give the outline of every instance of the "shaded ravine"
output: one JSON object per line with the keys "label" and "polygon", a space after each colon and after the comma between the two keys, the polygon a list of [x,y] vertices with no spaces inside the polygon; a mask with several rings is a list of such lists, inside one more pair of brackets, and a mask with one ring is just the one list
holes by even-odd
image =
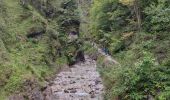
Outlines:
{"label": "shaded ravine", "polygon": [[58,74],[57,73],[55,80],[54,78],[53,83],[49,88],[51,94],[46,97],[47,100],[103,100],[104,87],[102,83],[102,81],[96,67],[96,61],[92,60],[88,57],[86,55],[86,61],[83,63],[79,63],[73,66],[62,71]]}

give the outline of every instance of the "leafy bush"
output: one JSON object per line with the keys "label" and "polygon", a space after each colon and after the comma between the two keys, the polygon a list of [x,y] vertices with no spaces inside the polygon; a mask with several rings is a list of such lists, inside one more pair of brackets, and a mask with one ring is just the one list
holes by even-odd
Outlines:
{"label": "leafy bush", "polygon": [[144,11],[146,15],[145,22],[144,24],[146,29],[150,31],[157,31],[155,32],[164,31],[169,31],[170,23],[169,25],[170,21],[170,9],[169,0],[158,0],[158,3],[154,3],[152,4],[148,7],[146,7]]}
{"label": "leafy bush", "polygon": [[91,27],[95,33],[100,32],[100,30],[104,32],[117,31],[123,28],[122,26],[124,26],[124,27],[128,24],[128,20],[127,20],[131,15],[129,14],[130,12],[127,6],[122,5],[118,0],[107,0],[103,1],[99,0],[95,0],[91,10],[91,18],[93,21],[93,22],[91,26]]}
{"label": "leafy bush", "polygon": [[[106,66],[102,66],[102,59],[99,59],[99,66],[100,72],[103,77],[107,91],[106,96],[106,100],[114,99],[127,100],[145,100],[153,98],[160,100],[164,100],[169,99],[169,71],[168,66],[170,52],[169,40],[170,14],[170,0],[94,0],[91,10],[91,18],[92,22],[90,24],[92,38],[100,45],[108,48],[111,53],[118,61],[121,65]],[[139,24],[141,30],[137,30],[136,25]],[[141,20],[141,23],[138,21]],[[142,32],[135,32],[140,31]]]}
{"label": "leafy bush", "polygon": [[[164,66],[158,65],[153,58],[153,56],[149,53],[144,52],[144,58],[142,58],[133,64],[131,61],[131,64],[127,64],[130,62],[125,63],[120,66],[116,65],[113,65],[113,67],[107,67],[101,66],[102,64],[101,65],[102,60],[100,61],[99,66],[101,74],[102,75],[106,86],[106,90],[108,91],[106,95],[106,99],[114,98],[118,97],[121,100],[146,100],[152,97],[154,98],[158,98],[160,99],[158,100],[163,100],[159,98],[165,98],[168,99],[169,95],[168,96],[169,90],[168,91],[169,83],[169,74],[168,76],[169,70]],[[131,57],[130,57],[131,59],[133,58]]]}

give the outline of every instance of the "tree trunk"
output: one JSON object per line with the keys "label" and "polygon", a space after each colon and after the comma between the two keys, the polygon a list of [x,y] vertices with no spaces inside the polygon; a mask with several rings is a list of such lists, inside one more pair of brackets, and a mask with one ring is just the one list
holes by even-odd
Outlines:
{"label": "tree trunk", "polygon": [[135,0],[134,3],[134,8],[137,22],[137,27],[138,31],[141,31],[141,16],[140,7],[139,0]]}

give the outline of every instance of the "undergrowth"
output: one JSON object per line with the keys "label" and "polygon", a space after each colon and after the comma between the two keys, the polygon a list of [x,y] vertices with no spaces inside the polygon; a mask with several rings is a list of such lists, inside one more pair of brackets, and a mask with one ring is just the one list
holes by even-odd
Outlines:
{"label": "undergrowth", "polygon": [[[50,44],[49,42],[54,41],[59,44],[58,40],[55,40],[51,38],[52,34],[50,30],[53,30],[57,32],[58,27],[56,21],[55,22],[55,23],[51,21],[40,13],[33,5],[29,4],[28,4],[26,8],[22,6],[20,0],[4,0],[0,2],[0,36],[0,72],[0,100],[2,99],[3,100],[8,96],[14,93],[18,93],[22,91],[24,83],[28,80],[32,80],[36,82],[41,86],[43,84],[56,72],[60,69],[60,67],[66,64],[66,58],[63,56],[57,56],[57,60],[53,55],[58,55],[52,53],[51,49],[54,44]],[[46,31],[38,37],[29,38],[26,36],[32,32],[37,32],[42,31],[42,29]],[[55,48],[56,50],[57,46],[60,47],[58,44]],[[36,28],[39,30],[34,30]]]}

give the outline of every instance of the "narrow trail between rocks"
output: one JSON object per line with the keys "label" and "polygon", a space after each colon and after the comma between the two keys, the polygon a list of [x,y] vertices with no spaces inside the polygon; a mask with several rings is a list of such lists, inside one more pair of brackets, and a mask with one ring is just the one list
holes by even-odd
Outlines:
{"label": "narrow trail between rocks", "polygon": [[103,100],[104,87],[102,83],[102,81],[96,67],[96,62],[92,60],[88,57],[86,55],[86,61],[83,63],[79,63],[66,70],[61,71],[56,77],[54,81],[53,82],[52,86],[50,86],[51,92],[52,92],[51,96],[46,99],[51,100]]}

